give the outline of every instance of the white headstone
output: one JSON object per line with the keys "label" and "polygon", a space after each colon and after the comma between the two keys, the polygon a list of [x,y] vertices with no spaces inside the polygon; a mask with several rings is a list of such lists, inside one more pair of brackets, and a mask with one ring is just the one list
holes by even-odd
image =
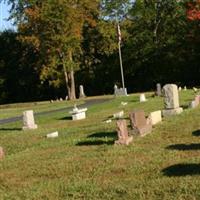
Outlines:
{"label": "white headstone", "polygon": [[146,94],[140,94],[140,102],[146,102],[147,101],[145,95]]}
{"label": "white headstone", "polygon": [[47,134],[47,136],[45,137],[50,138],[54,138],[58,137],[58,131],[55,132]]}
{"label": "white headstone", "polygon": [[124,115],[124,111],[119,111],[121,112],[118,112],[114,114],[113,113],[113,118],[118,119],[123,117]]}
{"label": "white headstone", "polygon": [[159,83],[157,83],[156,88],[157,89],[156,94],[158,96],[162,96],[161,84]]}
{"label": "white headstone", "polygon": [[182,87],[179,87],[178,90],[181,91],[182,91]]}
{"label": "white headstone", "polygon": [[184,91],[187,91],[187,87],[185,85],[184,87]]}
{"label": "white headstone", "polygon": [[24,111],[23,114],[23,128],[22,128],[23,130],[32,129],[37,129],[37,125],[35,123],[34,119],[33,110],[27,110],[29,111]]}
{"label": "white headstone", "polygon": [[86,114],[87,108],[79,109],[76,107],[74,107],[74,109],[68,113],[72,114],[72,120],[78,120],[85,119],[86,118]]}
{"label": "white headstone", "polygon": [[162,117],[160,109],[159,111],[152,112],[150,113],[148,118],[149,118],[151,124],[154,125],[162,121]]}
{"label": "white headstone", "polygon": [[83,85],[80,85],[79,88],[79,98],[85,98],[84,88]]}

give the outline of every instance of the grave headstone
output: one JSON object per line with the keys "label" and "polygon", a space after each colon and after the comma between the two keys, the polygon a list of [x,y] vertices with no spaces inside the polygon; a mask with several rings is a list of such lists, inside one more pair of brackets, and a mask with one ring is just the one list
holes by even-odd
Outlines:
{"label": "grave headstone", "polygon": [[161,85],[160,83],[157,83],[156,86],[157,91],[156,89],[156,95],[158,96],[162,96],[162,92]]}
{"label": "grave headstone", "polygon": [[124,111],[119,111],[121,112],[118,112],[114,114],[113,113],[113,118],[116,119],[122,118],[124,115]]}
{"label": "grave headstone", "polygon": [[76,105],[75,104],[73,110],[68,113],[72,114],[72,120],[78,120],[85,119],[86,118],[86,114],[87,108],[78,109]]}
{"label": "grave headstone", "polygon": [[23,114],[23,125],[22,129],[25,130],[32,129],[36,129],[38,128],[37,124],[35,124],[33,112],[33,110],[27,110],[29,111],[24,111]]}
{"label": "grave headstone", "polygon": [[184,91],[187,91],[187,87],[185,85],[184,87]]}
{"label": "grave headstone", "polygon": [[159,111],[155,111],[150,113],[148,119],[149,117],[150,122],[152,125],[156,125],[158,123],[162,121],[162,114],[160,110]]}
{"label": "grave headstone", "polygon": [[45,136],[48,138],[54,138],[58,137],[58,131],[55,132],[51,133],[50,133]]}
{"label": "grave headstone", "polygon": [[146,94],[140,94],[140,102],[146,102],[147,101],[145,95]]}
{"label": "grave headstone", "polygon": [[126,123],[126,120],[118,120],[117,123],[117,130],[118,140],[115,141],[115,144],[118,145],[129,145],[130,141],[131,143],[133,139],[133,137],[128,135],[128,131]]}
{"label": "grave headstone", "polygon": [[145,119],[145,115],[144,111],[133,111],[135,112],[131,112],[129,116],[130,117],[130,121],[132,129],[137,133],[138,133],[142,136],[143,136],[151,132],[152,128],[152,125],[149,123],[148,122],[146,118]]}
{"label": "grave headstone", "polygon": [[114,94],[116,97],[119,96],[127,96],[127,89],[125,88],[118,88],[117,85],[114,85]]}
{"label": "grave headstone", "polygon": [[79,98],[85,98],[86,97],[84,92],[84,88],[83,85],[80,85],[79,88]]}
{"label": "grave headstone", "polygon": [[182,91],[182,87],[179,87],[178,90],[181,91]]}
{"label": "grave headstone", "polygon": [[196,87],[193,87],[193,91],[196,93],[198,90]]}
{"label": "grave headstone", "polygon": [[5,155],[4,151],[2,147],[0,147],[0,160],[2,160],[3,159]]}
{"label": "grave headstone", "polygon": [[162,112],[163,116],[168,116],[178,114],[179,114],[184,110],[180,107],[179,106],[179,97],[177,85],[173,84],[168,84],[163,87],[164,102],[164,106],[165,108]]}
{"label": "grave headstone", "polygon": [[194,101],[190,102],[189,107],[190,108],[195,108],[196,107],[196,103],[197,102]]}

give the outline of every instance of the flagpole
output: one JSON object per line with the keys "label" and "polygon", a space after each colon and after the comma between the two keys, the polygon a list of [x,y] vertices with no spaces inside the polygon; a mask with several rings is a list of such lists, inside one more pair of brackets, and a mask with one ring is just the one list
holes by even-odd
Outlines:
{"label": "flagpole", "polygon": [[125,89],[124,79],[123,66],[122,62],[121,47],[121,35],[119,23],[117,23],[118,31],[118,47],[119,53],[120,67],[121,71],[122,85],[123,89]]}

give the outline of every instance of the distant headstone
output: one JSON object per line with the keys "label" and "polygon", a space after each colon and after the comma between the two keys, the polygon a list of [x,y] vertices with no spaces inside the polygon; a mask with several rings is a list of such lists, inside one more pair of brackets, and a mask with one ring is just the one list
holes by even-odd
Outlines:
{"label": "distant headstone", "polygon": [[55,132],[51,133],[50,133],[45,136],[48,138],[54,138],[58,137],[58,131]]}
{"label": "distant headstone", "polygon": [[127,89],[125,88],[118,88],[117,85],[114,85],[114,94],[116,97],[119,96],[127,96]]}
{"label": "distant headstone", "polygon": [[189,108],[195,108],[196,107],[196,103],[197,102],[193,101],[189,104]]}
{"label": "distant headstone", "polygon": [[68,96],[67,97],[66,95],[65,100],[68,100]]}
{"label": "distant headstone", "polygon": [[162,92],[161,85],[162,84],[158,83],[156,85],[156,95],[158,96],[162,96]]}
{"label": "distant headstone", "polygon": [[184,87],[184,91],[187,91],[187,87],[185,85]]}
{"label": "distant headstone", "polygon": [[150,113],[148,119],[149,117],[150,122],[152,125],[156,125],[158,123],[162,121],[162,114],[160,110],[159,111],[155,111]]}
{"label": "distant headstone", "polygon": [[124,111],[119,111],[121,112],[118,112],[114,114],[113,113],[113,118],[116,119],[122,118],[124,115]]}
{"label": "distant headstone", "polygon": [[146,94],[140,94],[140,102],[146,102],[147,101],[145,95]]}
{"label": "distant headstone", "polygon": [[86,97],[84,92],[84,88],[83,85],[80,85],[79,88],[79,98],[85,98]]}
{"label": "distant headstone", "polygon": [[2,147],[0,147],[0,160],[2,160],[3,159],[5,155],[4,151]]}
{"label": "distant headstone", "polygon": [[179,97],[177,85],[173,84],[168,84],[163,87],[164,102],[164,106],[165,108],[162,112],[163,116],[168,116],[178,114],[179,114],[184,110],[180,107],[179,106]]}
{"label": "distant headstone", "polygon": [[63,99],[61,98],[58,100],[63,101]]}
{"label": "distant headstone", "polygon": [[181,91],[182,91],[182,87],[179,87],[178,90]]}
{"label": "distant headstone", "polygon": [[126,106],[128,103],[129,102],[121,102],[121,105]]}
{"label": "distant headstone", "polygon": [[72,114],[72,120],[78,120],[85,119],[86,118],[86,114],[87,108],[80,109],[79,110],[75,104],[73,110],[68,113]]}
{"label": "distant headstone", "polygon": [[117,130],[118,140],[116,141],[115,142],[116,145],[129,145],[130,141],[131,143],[133,139],[133,137],[128,135],[127,125],[126,124],[126,120],[118,120],[117,123]]}
{"label": "distant headstone", "polygon": [[149,123],[148,122],[146,118],[145,119],[145,115],[144,111],[133,111],[135,112],[131,112],[129,116],[130,117],[130,121],[132,129],[137,133],[138,133],[142,136],[143,136],[151,132],[152,128],[152,125]]}
{"label": "distant headstone", "polygon": [[29,111],[24,111],[23,114],[23,128],[22,128],[23,130],[32,129],[37,129],[38,127],[35,123],[34,119],[33,110],[27,110]]}
{"label": "distant headstone", "polygon": [[193,87],[193,91],[196,93],[198,90],[196,87]]}

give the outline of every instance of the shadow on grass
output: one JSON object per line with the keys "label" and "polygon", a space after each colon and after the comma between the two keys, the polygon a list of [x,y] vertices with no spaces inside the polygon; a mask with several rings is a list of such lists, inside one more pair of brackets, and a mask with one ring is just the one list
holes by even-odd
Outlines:
{"label": "shadow on grass", "polygon": [[0,131],[21,131],[23,129],[21,128],[0,128]]}
{"label": "shadow on grass", "polygon": [[88,136],[86,137],[89,138],[107,138],[105,137],[110,138],[116,139],[117,137],[117,133],[115,132],[98,132],[100,133],[95,133]]}
{"label": "shadow on grass", "polygon": [[175,164],[177,165],[173,165],[166,168],[162,170],[163,175],[171,177],[174,176],[179,176],[196,175],[200,175],[200,164]]}
{"label": "shadow on grass", "polygon": [[58,120],[72,120],[72,117],[70,116],[66,116],[68,117],[59,118]]}
{"label": "shadow on grass", "polygon": [[200,130],[195,130],[197,131],[193,131],[192,134],[194,136],[200,136]]}
{"label": "shadow on grass", "polygon": [[171,145],[167,147],[166,148],[166,149],[175,150],[184,150],[182,151],[187,150],[200,150],[200,143],[194,143],[190,144],[179,144]]}
{"label": "shadow on grass", "polygon": [[180,106],[184,109],[183,110],[189,109],[189,105],[185,104]]}
{"label": "shadow on grass", "polygon": [[85,141],[79,142],[75,145],[80,146],[92,146],[95,145],[93,146],[98,145],[113,145],[114,143],[114,141],[110,141],[96,140],[92,140],[88,141]]}

